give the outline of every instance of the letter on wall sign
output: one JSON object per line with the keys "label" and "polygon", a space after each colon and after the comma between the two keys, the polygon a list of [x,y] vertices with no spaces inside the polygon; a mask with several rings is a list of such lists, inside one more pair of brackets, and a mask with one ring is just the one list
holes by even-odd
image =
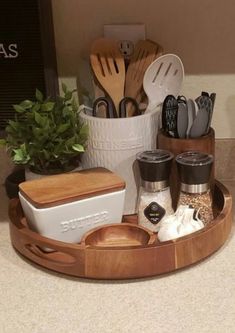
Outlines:
{"label": "letter on wall sign", "polygon": [[9,55],[10,58],[17,58],[19,54],[17,50],[17,44],[10,44],[8,48],[10,52]]}
{"label": "letter on wall sign", "polygon": [[4,57],[2,58],[8,58],[8,55],[5,49],[3,44],[0,44],[0,58]]}

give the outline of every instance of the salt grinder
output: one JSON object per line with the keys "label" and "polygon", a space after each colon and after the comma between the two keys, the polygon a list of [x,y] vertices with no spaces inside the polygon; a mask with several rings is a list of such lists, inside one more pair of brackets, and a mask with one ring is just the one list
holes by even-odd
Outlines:
{"label": "salt grinder", "polygon": [[156,150],[147,151],[137,154],[137,159],[140,171],[141,181],[141,185],[139,191],[137,212],[138,210],[138,223],[143,226],[155,232],[159,231],[160,223],[166,216],[173,214],[172,202],[169,185],[169,178],[173,156],[172,152],[158,149]]}

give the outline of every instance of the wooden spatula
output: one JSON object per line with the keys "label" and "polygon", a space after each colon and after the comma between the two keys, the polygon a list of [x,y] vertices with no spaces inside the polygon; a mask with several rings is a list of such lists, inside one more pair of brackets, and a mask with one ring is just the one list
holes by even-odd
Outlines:
{"label": "wooden spatula", "polygon": [[90,57],[91,65],[94,73],[97,79],[101,85],[107,93],[112,99],[117,111],[119,107],[119,103],[124,96],[125,74],[125,66],[124,59],[119,49],[117,41],[110,39],[105,38],[101,38],[94,41],[92,45]]}
{"label": "wooden spatula", "polygon": [[[139,101],[141,96],[143,91],[143,78],[146,70],[153,61],[158,57],[163,54],[163,50],[161,46],[154,42],[147,40],[141,40],[136,44],[134,53],[132,57],[126,73],[125,92],[125,96],[131,97]],[[133,116],[133,108],[128,108],[128,116]]]}

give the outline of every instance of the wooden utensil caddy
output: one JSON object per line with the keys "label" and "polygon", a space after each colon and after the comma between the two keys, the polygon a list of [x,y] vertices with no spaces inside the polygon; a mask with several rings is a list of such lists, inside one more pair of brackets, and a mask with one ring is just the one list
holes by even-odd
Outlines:
{"label": "wooden utensil caddy", "polygon": [[[231,229],[232,217],[232,198],[228,191],[220,182],[216,181],[213,200],[216,216],[212,223],[203,229],[190,235],[182,237],[176,240],[159,243],[157,237],[153,244],[144,244],[137,246],[105,246],[87,245],[83,243],[78,244],[66,243],[46,238],[34,232],[29,229],[20,204],[19,199],[11,199],[9,210],[10,222],[10,234],[13,247],[24,256],[35,263],[51,270],[79,277],[99,279],[123,279],[147,277],[161,274],[173,271],[195,263],[207,257],[220,248],[228,237]],[[137,216],[125,216],[122,221],[137,224]],[[45,253],[39,247],[46,247],[56,250],[53,252]]]}

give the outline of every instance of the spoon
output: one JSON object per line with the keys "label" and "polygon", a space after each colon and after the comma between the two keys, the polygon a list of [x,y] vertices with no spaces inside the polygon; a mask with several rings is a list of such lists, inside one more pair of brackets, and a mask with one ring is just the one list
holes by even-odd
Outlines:
{"label": "spoon", "polygon": [[196,117],[193,122],[193,124],[190,130],[189,136],[191,137],[189,138],[196,138],[201,136],[205,134],[207,129],[209,119],[209,115],[207,112],[206,108],[202,107],[204,108],[199,109],[199,110]]}

